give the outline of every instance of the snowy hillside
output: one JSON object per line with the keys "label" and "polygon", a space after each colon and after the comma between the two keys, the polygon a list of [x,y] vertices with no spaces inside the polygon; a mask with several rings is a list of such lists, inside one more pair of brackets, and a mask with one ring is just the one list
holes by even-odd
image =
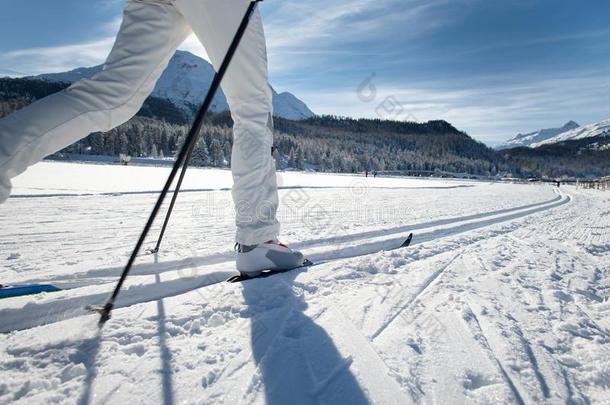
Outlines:
{"label": "snowy hillside", "polygon": [[526,134],[521,134],[499,146],[495,148],[500,150],[525,146],[535,148],[542,145],[546,145],[559,142],[589,138],[606,135],[610,135],[610,120],[606,120],[600,122],[580,127],[575,121],[570,121],[560,128],[543,129]]}
{"label": "snowy hillside", "polygon": [[[232,263],[233,221],[230,198],[230,173],[224,170],[190,169],[171,222],[157,262],[150,256],[140,256],[117,302],[117,309],[101,333],[96,330],[96,316],[85,313],[84,304],[103,304],[122,268],[169,168],[42,162],[15,180],[15,196],[0,206],[0,255],[3,282],[49,281],[67,289],[60,292],[0,300],[0,331],[9,333],[0,338],[0,403],[91,403],[404,404],[511,403],[522,404],[605,403],[610,397],[610,211],[610,197],[607,193],[562,187],[442,180],[377,178],[280,172],[282,238],[314,260],[343,257],[315,267],[239,284],[227,284],[222,281],[234,272]],[[403,237],[408,232],[416,233],[410,249],[366,254]],[[155,240],[158,223],[147,245]]]}
{"label": "snowy hillside", "polygon": [[[159,80],[152,94],[157,97],[170,100],[173,104],[183,110],[192,114],[193,110],[198,108],[206,94],[214,75],[214,69],[207,61],[186,51],[177,51],[170,61],[166,69]],[[300,100],[290,93],[285,92],[279,94],[273,90],[273,103],[275,115],[285,118],[298,120],[311,117],[315,114]],[[39,78],[52,81],[61,81],[70,83],[83,78],[89,78],[101,71],[103,65],[87,68],[79,68],[68,72],[40,75]],[[224,93],[218,91],[210,111],[216,113],[229,110]]]}
{"label": "snowy hillside", "polygon": [[543,129],[524,134],[520,134],[495,148],[498,150],[508,149],[517,147],[530,146],[536,142],[540,142],[571,130],[579,128],[579,124],[573,121],[569,121],[564,126],[557,128]]}
{"label": "snowy hillside", "polygon": [[274,111],[274,115],[277,116],[294,120],[299,120],[312,117],[315,114],[309,109],[305,103],[300,100],[291,93],[287,92],[278,93],[272,88],[274,104],[273,102]]}
{"label": "snowy hillside", "polygon": [[555,136],[529,145],[532,147],[537,147],[542,145],[566,141],[583,139],[596,137],[599,136],[610,136],[610,119],[592,124],[577,128],[567,132],[563,132]]}

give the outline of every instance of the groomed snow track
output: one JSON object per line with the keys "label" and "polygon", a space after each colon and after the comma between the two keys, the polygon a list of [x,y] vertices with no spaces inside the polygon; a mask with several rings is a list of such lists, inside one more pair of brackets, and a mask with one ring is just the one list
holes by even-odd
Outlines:
{"label": "groomed snow track", "polygon": [[[405,232],[413,231],[415,235],[411,246],[425,243],[494,225],[555,208],[570,202],[570,196],[559,194],[555,197],[543,202],[472,215],[397,227],[339,238],[309,241],[295,244],[295,248],[302,249],[306,252],[314,250],[308,257],[314,261],[357,257],[379,251],[384,244],[393,245],[404,239]],[[47,282],[70,291],[54,293],[41,302],[31,302],[30,296],[14,299],[28,304],[12,308],[0,309],[0,317],[3,321],[0,327],[2,333],[26,329],[87,314],[86,305],[103,305],[123,268],[117,267],[106,269],[95,269],[76,275],[72,279],[52,278],[45,280],[25,280],[22,284]],[[134,266],[128,283],[115,304],[115,308],[120,308],[182,294],[222,282],[235,273],[231,253],[208,258],[204,257],[189,258],[168,263],[138,264]],[[165,274],[167,280],[159,281],[155,275]],[[336,244],[344,244],[338,251],[331,248]],[[308,271],[304,269],[296,272]]]}

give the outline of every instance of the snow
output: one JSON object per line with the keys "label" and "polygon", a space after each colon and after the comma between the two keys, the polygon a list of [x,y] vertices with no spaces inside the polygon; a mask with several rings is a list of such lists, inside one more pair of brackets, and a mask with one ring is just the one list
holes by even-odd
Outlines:
{"label": "snow", "polygon": [[[13,181],[15,196],[0,207],[0,260],[4,282],[51,281],[67,290],[0,301],[0,366],[0,403],[251,403],[255,404],[364,403],[388,404],[401,403],[607,403],[610,396],[610,193],[568,187],[450,180],[383,178],[291,172],[279,173],[283,239],[315,260],[344,257],[315,267],[239,284],[221,282],[232,273],[233,217],[230,198],[231,172],[214,169],[190,169],[183,187],[193,191],[181,194],[159,257],[140,256],[120,296],[112,319],[98,332],[96,315],[87,314],[83,306],[105,302],[169,170],[159,167],[43,162]],[[416,234],[409,249],[370,253],[401,240],[410,230]],[[146,245],[154,242],[158,225]]]}

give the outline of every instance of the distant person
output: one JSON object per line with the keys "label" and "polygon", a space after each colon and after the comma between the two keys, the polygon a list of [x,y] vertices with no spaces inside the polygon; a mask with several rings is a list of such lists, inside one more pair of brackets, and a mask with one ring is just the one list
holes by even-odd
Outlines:
{"label": "distant person", "polygon": [[366,169],[365,172],[365,177],[368,177],[368,169]]}
{"label": "distant person", "polygon": [[[64,90],[40,100],[0,120],[0,204],[8,198],[11,188],[10,180],[47,156],[64,148],[93,132],[108,131],[130,119],[141,107],[179,45],[193,32],[205,47],[215,69],[219,68],[249,3],[245,0],[220,1],[190,0],[127,0],[119,32],[102,71],[90,79],[80,80]],[[232,192],[236,211],[236,262],[238,271],[251,275],[266,269],[285,269],[297,267],[303,263],[303,255],[278,242],[280,226],[276,217],[278,198],[274,159],[269,152],[273,142],[272,95],[268,81],[266,46],[261,17],[257,9],[221,85],[232,113],[234,139],[231,163],[234,184]]]}

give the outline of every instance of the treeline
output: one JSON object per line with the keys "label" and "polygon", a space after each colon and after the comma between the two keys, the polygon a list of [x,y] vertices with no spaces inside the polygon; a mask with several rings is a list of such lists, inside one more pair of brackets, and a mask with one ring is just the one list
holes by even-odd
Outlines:
{"label": "treeline", "polygon": [[562,177],[575,178],[596,178],[610,175],[610,136],[598,136],[596,137],[562,142],[553,144],[543,145],[535,149],[523,147],[506,150],[501,152],[507,161],[514,166],[518,176],[525,177],[537,177],[558,178]]}
{"label": "treeline", "polygon": [[[274,135],[274,144],[277,149],[278,166],[283,169],[310,169],[329,172],[344,172],[414,170],[430,171],[436,170],[484,175],[495,175],[500,170],[508,170],[507,166],[485,148],[457,131],[453,133],[403,134],[343,130],[336,126],[335,118],[328,117],[329,127],[317,122],[289,122],[283,119],[276,119],[277,128]],[[114,155],[123,154],[140,157],[169,157],[175,155],[189,129],[187,125],[178,125],[142,117],[137,117],[106,133],[95,133],[65,149],[61,153]],[[232,144],[232,133],[230,120],[225,116],[213,117],[204,124],[201,137],[193,152],[192,164],[200,166],[229,166]],[[477,157],[477,150],[483,153]]]}
{"label": "treeline", "polygon": [[[69,83],[53,82],[48,82],[43,80],[28,78],[21,78],[17,79],[7,78],[0,78],[0,117],[39,99],[60,91],[68,87]],[[137,115],[144,117],[152,118],[176,124],[186,124],[191,120],[185,113],[168,100],[155,97],[148,97]]]}
{"label": "treeline", "polygon": [[[500,171],[510,171],[509,168],[495,152],[481,143],[474,140],[444,121],[431,121],[427,123],[400,122],[371,119],[354,119],[332,116],[320,116],[301,121],[291,121],[279,118],[275,120],[276,128],[280,134],[287,135],[278,137],[278,146],[282,146],[281,140],[288,142],[298,156],[302,152],[305,161],[319,166],[321,170],[347,172],[368,170],[385,171],[403,170],[408,171],[418,170],[425,171],[436,170],[484,175],[495,175]],[[287,145],[282,150],[289,150]]]}
{"label": "treeline", "polygon": [[[317,116],[300,122],[274,117],[275,130],[274,141],[278,166],[283,169],[304,169],[330,172],[397,171],[448,172],[487,176],[508,175],[523,177],[587,177],[607,175],[609,171],[610,151],[602,146],[597,149],[588,148],[585,144],[549,145],[535,149],[523,148],[497,152],[474,140],[445,121],[430,121],[425,123],[390,121],[374,119],[355,119],[333,116]],[[182,144],[190,123],[187,117],[168,100],[149,97],[142,108],[132,120],[106,133],[95,133],[63,150],[62,154],[72,153],[98,155],[115,155],[124,154],[136,157],[173,157]],[[193,151],[192,164],[200,166],[229,167],[232,144],[231,117],[227,112],[208,117],[204,125],[201,138]],[[31,79],[0,79],[0,117],[49,94],[62,90],[67,85]]]}
{"label": "treeline", "polygon": [[[385,171],[441,171],[482,175],[495,175],[501,172],[510,173],[511,169],[501,156],[483,144],[474,140],[445,121],[431,121],[427,123],[402,122],[373,119],[355,119],[333,116],[318,116],[300,121],[295,121],[274,117],[275,135],[274,143],[282,157],[282,167],[299,169],[310,168],[321,171],[336,172]],[[232,123],[229,113],[221,113],[210,118],[210,124],[230,127]]]}

